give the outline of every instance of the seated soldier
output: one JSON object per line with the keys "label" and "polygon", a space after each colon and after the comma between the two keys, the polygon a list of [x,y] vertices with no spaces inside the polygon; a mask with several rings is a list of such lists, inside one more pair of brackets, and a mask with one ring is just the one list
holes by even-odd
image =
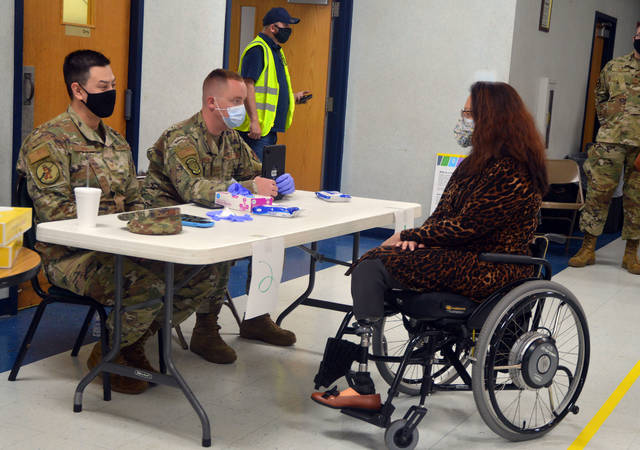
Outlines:
{"label": "seated soldier", "polygon": [[[450,292],[466,296],[480,302],[490,294],[513,281],[531,276],[534,269],[530,266],[482,262],[477,258],[480,253],[491,252],[531,255],[529,245],[533,238],[542,197],[548,187],[544,146],[532,118],[516,91],[509,84],[479,82],[474,84],[454,132],[459,144],[465,147],[472,145],[471,153],[455,170],[436,209],[421,227],[395,233],[380,246],[365,253],[353,270],[351,288],[353,300],[353,310],[364,344],[370,341],[373,325],[384,317],[384,295],[391,289]],[[357,373],[349,377],[350,388],[343,391],[318,392],[311,395],[314,401],[335,408],[351,407],[376,410],[380,408],[380,395],[376,394],[364,358]]]}
{"label": "seated soldier", "polygon": [[[292,177],[288,174],[283,174],[275,180],[260,177],[261,165],[255,154],[233,128],[242,123],[245,117],[244,102],[247,92],[243,79],[234,72],[217,68],[204,79],[201,110],[190,118],[167,129],[147,152],[149,163],[149,169],[143,185],[143,197],[146,205],[150,207],[168,206],[193,202],[207,206],[214,207],[216,191],[226,191],[231,184],[238,182],[253,193],[270,196],[292,193],[295,189]],[[196,322],[190,342],[191,351],[214,363],[233,363],[237,357],[235,351],[223,341],[219,334],[218,315],[221,309],[230,272],[230,262],[214,264],[215,293],[211,301],[203,302],[197,311]],[[241,322],[240,337],[259,340],[275,345],[291,346],[297,341],[293,332],[279,328],[267,314]]]}
{"label": "seated soldier", "polygon": [[[76,218],[75,187],[88,186],[102,189],[98,213],[107,214],[144,209],[129,145],[120,134],[105,124],[101,119],[112,115],[116,97],[116,81],[108,59],[100,53],[90,50],[80,50],[71,53],[64,59],[63,72],[70,103],[67,111],[35,129],[25,140],[20,151],[17,170],[26,180],[29,194],[33,201],[36,221],[43,222]],[[113,305],[114,283],[114,255],[39,242],[35,246],[41,255],[47,276],[52,284],[79,294],[91,297],[105,305]],[[149,371],[154,371],[144,353],[144,344],[147,338],[160,327],[162,318],[157,316],[162,304],[155,305],[124,313],[122,323],[122,348],[115,362]],[[163,268],[162,263],[125,257],[123,261],[123,306],[135,305],[164,295]],[[203,270],[175,295],[173,322],[179,323],[191,314],[202,300],[211,296],[213,289],[213,277],[210,270]],[[141,392],[149,386],[148,382],[111,374],[112,390],[133,395]],[[88,360],[88,367],[94,368],[101,358],[101,345],[97,342]],[[190,268],[176,265],[176,279],[180,279]],[[107,323],[113,340],[113,311]]]}

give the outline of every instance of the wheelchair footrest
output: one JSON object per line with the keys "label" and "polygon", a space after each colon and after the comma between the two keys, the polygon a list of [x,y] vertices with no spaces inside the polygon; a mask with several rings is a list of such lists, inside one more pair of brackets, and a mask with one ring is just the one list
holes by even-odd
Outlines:
{"label": "wheelchair footrest", "polygon": [[410,435],[413,431],[419,424],[427,413],[427,408],[421,406],[411,406],[403,418],[406,422],[405,429],[407,430],[407,434]]}
{"label": "wheelchair footrest", "polygon": [[395,408],[391,405],[385,405],[378,411],[373,411],[358,409],[345,408],[340,410],[342,413],[369,423],[382,428],[387,428],[390,423],[391,416]]}

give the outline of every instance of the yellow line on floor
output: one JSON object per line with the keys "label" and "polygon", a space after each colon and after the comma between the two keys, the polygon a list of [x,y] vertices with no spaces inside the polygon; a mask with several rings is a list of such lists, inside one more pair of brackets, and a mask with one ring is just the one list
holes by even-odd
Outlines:
{"label": "yellow line on floor", "polygon": [[592,438],[633,384],[640,375],[640,360],[626,376],[596,414],[590,421],[570,446],[567,450],[572,450],[583,449]]}

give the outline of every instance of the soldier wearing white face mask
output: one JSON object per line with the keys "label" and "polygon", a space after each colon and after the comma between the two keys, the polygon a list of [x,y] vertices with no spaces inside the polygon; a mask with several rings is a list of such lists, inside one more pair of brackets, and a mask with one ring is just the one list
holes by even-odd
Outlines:
{"label": "soldier wearing white face mask", "polygon": [[[237,73],[222,69],[215,69],[204,79],[203,88],[202,109],[194,116],[167,129],[148,151],[149,169],[143,187],[143,198],[147,207],[159,207],[193,202],[210,206],[215,205],[215,192],[227,190],[232,183],[238,182],[253,193],[270,196],[294,192],[293,178],[288,174],[281,175],[276,181],[261,177],[261,164],[255,154],[233,128],[245,119],[244,103],[247,93],[244,81]],[[214,298],[201,304],[197,312],[196,326],[191,339],[191,350],[209,361],[217,363],[230,363],[236,360],[235,351],[224,342],[219,335],[217,321],[229,275],[230,263],[215,264],[216,286]],[[293,345],[296,336],[291,332],[277,327],[267,314],[250,320],[243,321],[240,331],[242,337],[261,340],[276,345]]]}

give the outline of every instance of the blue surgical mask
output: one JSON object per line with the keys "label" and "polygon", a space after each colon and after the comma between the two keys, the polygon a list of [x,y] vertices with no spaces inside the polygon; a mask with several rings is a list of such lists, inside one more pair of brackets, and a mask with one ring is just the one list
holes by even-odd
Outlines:
{"label": "blue surgical mask", "polygon": [[226,108],[222,108],[216,107],[216,109],[220,111],[225,110],[227,111],[228,117],[226,117],[220,113],[225,124],[230,128],[236,128],[243,124],[246,116],[246,112],[244,104],[238,105]]}
{"label": "blue surgical mask", "polygon": [[472,142],[472,137],[474,129],[474,123],[473,119],[467,118],[460,118],[454,129],[454,135],[456,140],[459,145],[463,147],[467,147],[471,146]]}

